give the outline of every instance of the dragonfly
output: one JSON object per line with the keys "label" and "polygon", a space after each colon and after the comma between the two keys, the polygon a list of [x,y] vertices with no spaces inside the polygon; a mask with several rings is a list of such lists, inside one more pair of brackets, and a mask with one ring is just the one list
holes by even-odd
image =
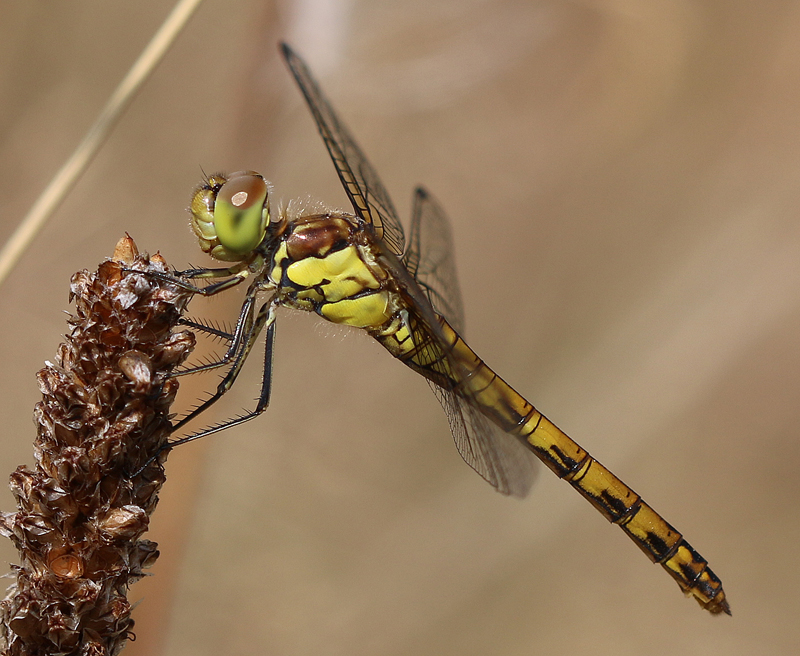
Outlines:
{"label": "dragonfly", "polygon": [[535,457],[576,490],[607,519],[620,527],[652,561],[661,565],[685,593],[713,614],[731,613],[721,582],[701,555],[641,497],[556,426],[487,365],[463,340],[464,316],[453,255],[451,226],[438,202],[422,187],[416,189],[408,240],[385,186],[317,84],[305,62],[285,43],[280,51],[305,99],[354,212],[322,211],[292,213],[288,210],[270,211],[270,184],[254,171],[209,175],[196,190],[191,203],[192,225],[203,251],[226,266],[177,271],[173,280],[197,295],[212,296],[249,281],[236,324],[229,333],[199,321],[185,320],[188,325],[227,340],[226,353],[215,360],[184,370],[182,374],[229,367],[214,393],[173,426],[176,433],[221,398],[233,385],[262,333],[266,343],[261,390],[254,410],[169,443],[173,447],[246,422],[263,413],[269,404],[277,307],[310,311],[329,321],[365,330],[396,358],[427,380],[446,413],[457,450],[469,466],[502,494],[523,498],[530,490]]}

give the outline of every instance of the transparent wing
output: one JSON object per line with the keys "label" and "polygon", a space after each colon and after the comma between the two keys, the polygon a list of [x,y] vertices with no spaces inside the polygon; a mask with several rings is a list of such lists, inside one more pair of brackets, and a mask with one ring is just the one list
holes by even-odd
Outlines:
{"label": "transparent wing", "polygon": [[465,399],[448,390],[429,382],[434,393],[445,411],[457,449],[465,462],[487,481],[503,494],[521,498],[527,495],[533,483],[536,463],[531,453],[515,438],[493,424]]}
{"label": "transparent wing", "polygon": [[464,315],[460,287],[456,273],[452,235],[449,221],[438,203],[425,189],[418,187],[415,193],[408,249],[402,259],[403,263],[422,289],[436,312],[445,317],[452,327],[463,336],[464,330]]}
{"label": "transparent wing", "polygon": [[282,44],[282,53],[306,100],[345,190],[357,215],[373,226],[376,236],[384,242],[392,253],[399,256],[404,251],[404,238],[403,229],[391,200],[377,174],[349,132],[337,117],[332,107],[322,92],[304,61],[286,44]]}
{"label": "transparent wing", "polygon": [[[454,358],[443,334],[441,320],[429,300],[426,292],[395,256],[383,253],[383,264],[393,273],[405,292],[415,352],[415,362],[405,361],[413,369],[425,376],[446,414],[457,449],[466,463],[501,493],[524,498],[531,486],[536,462],[532,454],[516,438],[500,429],[481,413],[478,402],[469,395],[456,393],[453,381],[465,380],[468,375],[462,365]],[[424,255],[427,246],[421,239],[419,243]]]}

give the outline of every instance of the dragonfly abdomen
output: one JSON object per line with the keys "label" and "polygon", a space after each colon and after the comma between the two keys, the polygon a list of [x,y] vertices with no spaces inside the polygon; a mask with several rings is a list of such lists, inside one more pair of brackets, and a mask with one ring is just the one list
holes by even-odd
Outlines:
{"label": "dragonfly abdomen", "polygon": [[538,411],[499,376],[478,356],[443,318],[439,317],[442,346],[429,340],[406,348],[401,360],[437,384],[457,394],[506,432],[515,436],[557,475],[568,482],[601,513],[611,522],[617,524],[654,562],[662,565],[687,595],[692,595],[699,604],[714,614],[730,612],[720,580],[708,566],[707,561],[696,552],[671,525],[643,501],[641,497]]}
{"label": "dragonfly abdomen", "polygon": [[600,512],[611,522],[617,524],[653,562],[660,564],[673,577],[684,592],[693,596],[699,604],[714,614],[730,612],[720,580],[708,566],[707,561],[695,551],[681,535],[634,491],[539,412],[537,411],[516,434],[520,435],[531,450],[562,478],[566,480]]}

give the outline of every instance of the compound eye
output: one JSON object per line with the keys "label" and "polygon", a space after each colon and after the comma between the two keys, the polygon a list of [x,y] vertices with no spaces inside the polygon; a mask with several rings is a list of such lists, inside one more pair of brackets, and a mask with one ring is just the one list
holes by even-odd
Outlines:
{"label": "compound eye", "polygon": [[220,243],[226,250],[236,254],[247,254],[258,246],[264,238],[269,217],[267,202],[268,185],[261,175],[251,172],[234,173],[222,186],[217,193],[213,212],[216,235]]}

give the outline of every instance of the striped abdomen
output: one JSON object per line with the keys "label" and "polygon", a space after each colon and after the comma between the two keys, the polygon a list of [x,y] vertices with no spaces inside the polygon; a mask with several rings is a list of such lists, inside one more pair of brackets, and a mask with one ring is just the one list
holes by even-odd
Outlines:
{"label": "striped abdomen", "polygon": [[377,337],[383,345],[406,364],[446,390],[456,393],[505,431],[515,436],[557,475],[568,482],[611,522],[617,524],[653,561],[662,565],[687,595],[691,594],[705,608],[713,613],[730,612],[720,580],[708,566],[707,562],[683,538],[678,532],[624,483],[538,411],[485,364],[443,318],[439,317],[444,345],[411,326],[412,340],[404,334]]}

